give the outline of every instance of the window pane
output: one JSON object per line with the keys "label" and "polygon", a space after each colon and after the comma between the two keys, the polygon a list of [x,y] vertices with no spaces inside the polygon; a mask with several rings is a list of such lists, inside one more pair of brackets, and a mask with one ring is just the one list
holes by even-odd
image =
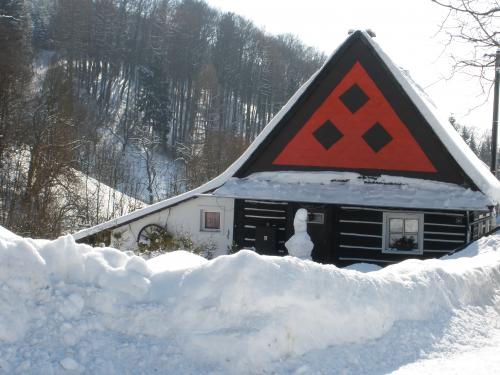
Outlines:
{"label": "window pane", "polygon": [[220,213],[218,212],[206,212],[204,213],[205,219],[205,229],[220,229]]}
{"label": "window pane", "polygon": [[418,249],[418,235],[416,234],[406,234],[407,241],[409,249],[409,250],[413,250]]}
{"label": "window pane", "polygon": [[390,219],[390,232],[403,232],[403,219]]}
{"label": "window pane", "polygon": [[389,249],[406,251],[413,250],[418,248],[417,235],[404,236],[401,234],[390,234]]}
{"label": "window pane", "polygon": [[405,232],[417,233],[418,231],[418,219],[406,219],[405,222]]}
{"label": "window pane", "polygon": [[389,248],[396,249],[398,249],[400,246],[400,240],[402,239],[403,235],[402,233],[394,233],[396,234],[391,234],[390,237]]}

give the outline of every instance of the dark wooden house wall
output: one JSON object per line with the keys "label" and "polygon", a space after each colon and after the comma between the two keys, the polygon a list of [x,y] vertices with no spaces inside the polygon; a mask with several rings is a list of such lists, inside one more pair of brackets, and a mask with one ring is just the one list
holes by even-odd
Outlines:
{"label": "dark wooden house wall", "polygon": [[[259,253],[269,255],[286,255],[287,251],[284,244],[293,234],[293,219],[297,208],[306,208],[310,212],[320,212],[325,216],[324,224],[308,224],[308,231],[315,245],[312,256],[314,260],[324,263],[332,263],[342,266],[360,262],[370,262],[384,265],[397,262],[410,258],[425,259],[439,257],[465,245],[470,240],[489,230],[490,215],[486,213],[470,213],[463,211],[412,210],[396,208],[381,208],[335,205],[264,201],[260,200],[243,200],[239,199],[235,201],[234,240],[239,248],[255,248]],[[421,213],[424,217],[423,232],[423,254],[392,254],[383,252],[383,212]]]}
{"label": "dark wooden house wall", "polygon": [[[427,259],[442,256],[465,244],[467,240],[467,226],[466,213],[458,211],[454,212],[424,211],[400,209],[387,209],[340,206],[339,211],[338,231],[339,241],[337,264],[344,265],[359,262],[392,263],[411,258]],[[383,230],[383,212],[424,213],[423,255],[391,254],[382,252]]]}

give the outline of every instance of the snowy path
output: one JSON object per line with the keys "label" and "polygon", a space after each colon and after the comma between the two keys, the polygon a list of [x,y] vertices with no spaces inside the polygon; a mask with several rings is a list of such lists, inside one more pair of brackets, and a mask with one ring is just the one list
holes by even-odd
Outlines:
{"label": "snowy path", "polygon": [[498,329],[491,338],[485,339],[482,347],[465,350],[448,355],[441,353],[436,353],[433,358],[418,361],[414,363],[404,366],[392,373],[397,375],[418,374],[464,374],[485,375],[498,374],[500,371],[500,332]]}
{"label": "snowy path", "polygon": [[432,321],[419,322],[398,322],[383,338],[356,345],[328,348],[292,361],[284,369],[281,363],[275,369],[277,373],[316,374],[364,374],[368,375],[387,374],[408,375],[419,374],[459,374],[490,375],[500,373],[500,306],[483,309],[472,309],[468,311],[458,311],[451,317],[436,318]]}

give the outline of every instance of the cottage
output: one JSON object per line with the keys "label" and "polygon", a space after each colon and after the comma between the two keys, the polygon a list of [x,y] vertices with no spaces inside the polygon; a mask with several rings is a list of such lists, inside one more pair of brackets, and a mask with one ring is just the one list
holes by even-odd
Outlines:
{"label": "cottage", "polygon": [[324,66],[306,82],[267,126],[240,158],[221,175],[197,189],[77,233],[73,236],[79,241],[94,242],[106,241],[125,250],[134,249],[152,233],[166,228],[169,232],[189,234],[197,243],[213,243],[220,254],[235,248],[252,248],[261,254],[286,255],[285,243],[293,234],[293,220],[298,209],[305,208],[308,212],[307,230],[314,245],[312,256],[315,261],[340,265],[347,265],[355,262],[392,263],[408,258],[426,258],[442,256],[459,248],[491,229],[495,224],[496,208],[500,200],[500,183],[467,146],[445,118],[440,118],[426,96],[411,79],[408,74],[397,67],[366,32],[356,31],[333,54]]}

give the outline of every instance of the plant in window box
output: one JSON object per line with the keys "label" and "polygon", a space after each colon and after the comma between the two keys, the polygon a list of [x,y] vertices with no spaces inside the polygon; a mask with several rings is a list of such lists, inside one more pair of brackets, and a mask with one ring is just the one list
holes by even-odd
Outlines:
{"label": "plant in window box", "polygon": [[417,248],[417,244],[414,238],[404,236],[400,238],[395,240],[396,241],[391,242],[390,247],[391,249],[400,250],[413,250]]}

